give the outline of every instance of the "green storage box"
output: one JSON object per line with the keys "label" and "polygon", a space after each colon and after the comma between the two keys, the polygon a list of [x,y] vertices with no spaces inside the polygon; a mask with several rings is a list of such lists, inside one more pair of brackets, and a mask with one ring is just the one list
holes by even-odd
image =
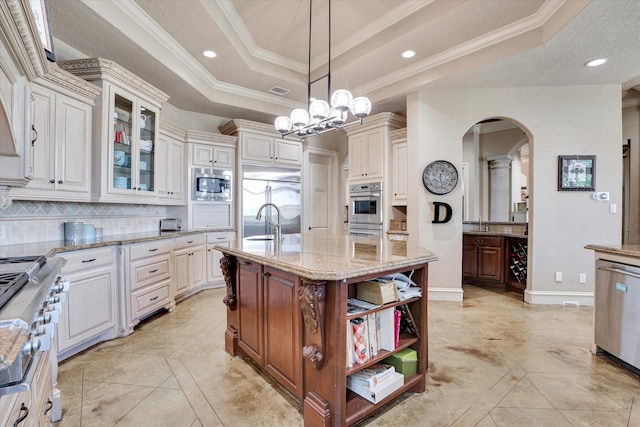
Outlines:
{"label": "green storage box", "polygon": [[384,363],[389,364],[394,366],[396,371],[402,373],[405,378],[416,374],[417,369],[417,365],[418,359],[416,351],[410,348],[406,348],[399,351],[391,356],[386,358],[381,362]]}

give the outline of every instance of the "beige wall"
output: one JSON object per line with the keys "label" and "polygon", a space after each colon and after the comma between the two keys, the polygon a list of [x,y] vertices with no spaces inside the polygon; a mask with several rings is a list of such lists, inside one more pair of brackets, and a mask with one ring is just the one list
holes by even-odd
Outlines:
{"label": "beige wall", "polygon": [[[518,123],[530,136],[530,176],[529,279],[525,300],[534,303],[561,303],[565,301],[578,301],[583,304],[591,304],[594,287],[594,254],[583,247],[587,244],[620,244],[621,210],[616,214],[609,214],[609,203],[615,203],[621,208],[621,107],[620,87],[615,85],[552,87],[432,91],[426,90],[408,95],[407,103],[409,182],[420,182],[421,171],[429,162],[438,159],[448,160],[459,166],[462,161],[462,136],[475,122],[491,117],[505,117]],[[462,235],[461,190],[458,186],[450,195],[435,197],[418,185],[409,187],[408,201],[414,201],[407,209],[411,235],[419,236],[420,243],[436,253],[440,260],[430,267],[430,293],[432,298],[452,299],[461,297],[461,249]],[[610,202],[594,201],[590,192],[557,192],[557,156],[573,154],[596,155],[596,191],[610,191]],[[431,224],[433,200],[449,203],[455,212],[452,221],[446,224]],[[553,278],[556,271],[563,272],[563,281],[557,284]],[[587,284],[578,284],[579,273],[587,273]]]}

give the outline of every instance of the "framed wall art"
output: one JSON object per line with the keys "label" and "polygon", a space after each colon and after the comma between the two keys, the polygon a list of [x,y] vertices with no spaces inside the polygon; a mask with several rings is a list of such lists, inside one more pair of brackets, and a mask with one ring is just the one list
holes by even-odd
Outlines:
{"label": "framed wall art", "polygon": [[52,62],[55,62],[55,55],[53,45],[53,37],[50,28],[50,23],[48,13],[48,7],[47,0],[29,0],[32,11],[39,35],[42,44],[44,48],[47,59]]}
{"label": "framed wall art", "polygon": [[562,155],[558,157],[558,191],[595,191],[596,165],[596,156],[592,155]]}

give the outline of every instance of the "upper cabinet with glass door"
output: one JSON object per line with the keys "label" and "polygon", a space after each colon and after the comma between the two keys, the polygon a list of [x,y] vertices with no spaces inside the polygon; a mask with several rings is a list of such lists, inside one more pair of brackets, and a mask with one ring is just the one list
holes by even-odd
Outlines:
{"label": "upper cabinet with glass door", "polygon": [[159,125],[159,112],[162,105],[169,97],[165,94],[115,63],[101,58],[93,58],[84,60],[64,61],[59,63],[61,67],[94,83],[102,89],[101,95],[94,110],[93,169],[93,200],[98,201],[121,203],[129,203],[133,201],[152,204],[162,202],[158,199],[156,167],[157,130]]}

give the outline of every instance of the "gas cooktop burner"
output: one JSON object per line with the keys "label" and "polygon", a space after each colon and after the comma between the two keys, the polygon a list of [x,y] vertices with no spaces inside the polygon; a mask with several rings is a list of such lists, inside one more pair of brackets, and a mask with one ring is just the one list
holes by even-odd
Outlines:
{"label": "gas cooktop burner", "polygon": [[29,275],[25,272],[21,273],[4,273],[0,274],[0,309],[29,281]]}
{"label": "gas cooktop burner", "polygon": [[41,255],[39,256],[32,256],[12,257],[0,258],[0,264],[11,264],[20,263],[37,262],[41,266],[46,263],[46,257]]}

